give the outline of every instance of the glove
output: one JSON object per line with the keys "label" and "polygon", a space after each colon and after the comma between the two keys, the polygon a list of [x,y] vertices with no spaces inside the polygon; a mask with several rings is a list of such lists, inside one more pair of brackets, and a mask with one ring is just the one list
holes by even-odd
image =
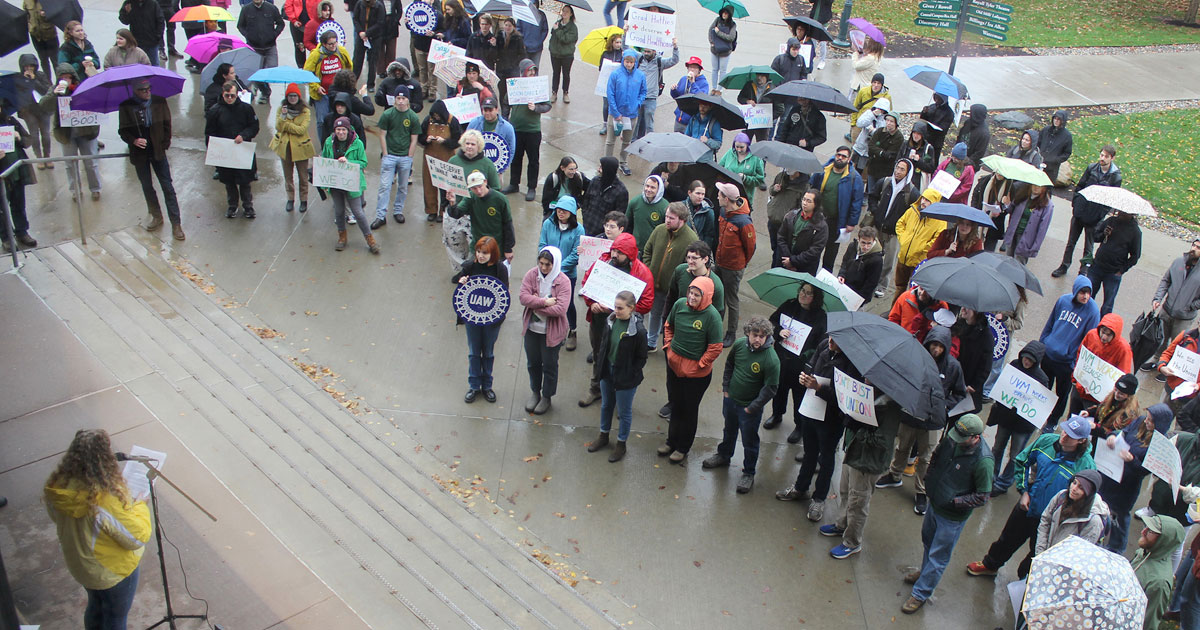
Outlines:
{"label": "glove", "polygon": [[1193,485],[1184,485],[1180,487],[1180,500],[1186,503],[1192,503],[1199,499],[1200,499],[1200,488]]}

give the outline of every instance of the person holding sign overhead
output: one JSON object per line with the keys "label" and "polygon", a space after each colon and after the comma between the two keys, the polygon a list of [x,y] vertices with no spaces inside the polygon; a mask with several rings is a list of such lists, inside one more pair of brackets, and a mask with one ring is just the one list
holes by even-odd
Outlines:
{"label": "person holding sign overhead", "polygon": [[722,350],[722,323],[720,315],[712,305],[713,283],[706,277],[697,277],[692,281],[686,296],[670,307],[664,327],[664,345],[666,349],[668,395],[673,404],[667,441],[657,449],[658,456],[669,456],[669,462],[677,464],[683,462],[694,443],[700,403],[711,381],[713,365]]}
{"label": "person holding sign overhead", "polygon": [[118,135],[129,147],[130,161],[134,166],[152,219],[144,228],[149,231],[157,230],[163,223],[161,210],[151,177],[152,168],[162,190],[174,238],[181,241],[186,238],[181,226],[181,216],[166,154],[170,146],[172,131],[170,108],[163,97],[152,94],[150,80],[141,79],[133,84],[134,95],[121,103],[118,110]]}
{"label": "person holding sign overhead", "polygon": [[343,251],[347,244],[347,207],[354,218],[367,243],[369,250],[372,254],[379,254],[380,250],[372,233],[363,211],[362,198],[366,185],[364,169],[368,163],[362,141],[354,132],[349,117],[340,117],[334,123],[333,132],[326,141],[322,153],[322,157],[336,160],[342,163],[358,164],[360,184],[356,190],[329,189],[328,192],[331,197],[335,223],[338,233],[338,240],[335,246],[336,251]]}
{"label": "person holding sign overhead", "polygon": [[[210,139],[214,137],[232,139],[235,144],[252,141],[259,131],[259,122],[253,107],[239,98],[239,86],[233,82],[228,82],[223,86],[222,100],[206,113],[205,137]],[[243,210],[246,219],[255,219],[251,186],[256,174],[256,163],[252,159],[250,168],[246,169],[226,167],[218,167],[218,177],[225,186],[227,198],[227,207],[226,218],[236,218],[239,202]]]}

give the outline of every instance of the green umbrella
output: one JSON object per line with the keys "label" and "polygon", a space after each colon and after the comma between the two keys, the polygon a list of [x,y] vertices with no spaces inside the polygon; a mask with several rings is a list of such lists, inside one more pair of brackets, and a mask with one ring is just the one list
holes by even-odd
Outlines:
{"label": "green umbrella", "polygon": [[728,6],[732,9],[734,18],[740,18],[748,16],[749,12],[743,3],[738,0],[699,0],[699,4],[705,8],[719,14],[723,7]]}
{"label": "green umbrella", "polygon": [[739,90],[747,84],[755,81],[758,74],[764,74],[768,76],[772,85],[776,85],[783,82],[782,76],[766,65],[751,65],[747,66],[742,66],[731,69],[727,75],[721,80],[720,86],[730,89]]}
{"label": "green umbrella", "polygon": [[847,311],[848,309],[839,296],[837,289],[807,273],[792,271],[781,268],[772,268],[749,280],[749,285],[760,299],[773,306],[778,307],[788,300],[796,298],[801,283],[807,283],[821,290],[824,295],[824,311],[829,312]]}
{"label": "green umbrella", "polygon": [[1052,182],[1044,172],[1024,161],[999,155],[990,155],[982,159],[983,164],[993,171],[1008,179],[1043,186],[1052,186]]}

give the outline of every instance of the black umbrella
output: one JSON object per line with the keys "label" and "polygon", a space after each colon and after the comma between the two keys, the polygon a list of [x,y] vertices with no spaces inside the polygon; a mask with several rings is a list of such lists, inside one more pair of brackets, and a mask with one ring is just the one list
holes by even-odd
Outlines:
{"label": "black umbrella", "polygon": [[676,101],[677,107],[682,111],[691,115],[697,115],[699,103],[706,103],[712,106],[710,114],[723,129],[733,130],[746,128],[747,124],[739,108],[720,97],[705,93],[697,93],[679,97]]}
{"label": "black umbrella", "polygon": [[926,290],[935,298],[953,304],[968,307],[980,312],[1010,312],[1016,309],[1020,296],[1015,283],[990,266],[970,258],[938,257],[924,261],[913,274],[912,281]]}
{"label": "black umbrella", "polygon": [[980,251],[968,257],[972,260],[991,267],[1018,286],[1040,295],[1044,295],[1038,278],[1023,264],[1012,257],[985,251]]}
{"label": "black umbrella", "polygon": [[805,25],[810,38],[817,41],[824,41],[828,42],[832,41],[832,37],[821,23],[812,18],[801,16],[789,16],[782,19],[789,27],[794,28],[799,25]]}
{"label": "black umbrella", "polygon": [[698,140],[677,132],[664,133],[660,132],[654,132],[646,135],[631,144],[628,152],[650,162],[673,162],[688,163],[697,161],[709,153],[710,148]]}
{"label": "black umbrella", "polygon": [[661,3],[652,1],[636,5],[633,8],[644,10],[651,10],[649,11],[657,10],[662,13],[675,14],[675,9]]}
{"label": "black umbrella", "polygon": [[774,88],[765,94],[765,98],[791,100],[797,98],[804,98],[809,100],[820,110],[838,113],[853,113],[857,110],[846,96],[836,89],[828,85],[814,81],[802,80],[792,80]]}
{"label": "black umbrella", "polygon": [[82,21],[83,15],[83,10],[78,0],[41,0],[41,4],[46,19],[60,29],[65,29],[65,25],[71,21]]}
{"label": "black umbrella", "polygon": [[891,398],[909,414],[918,419],[931,419],[944,424],[947,410],[939,370],[928,352],[912,334],[898,325],[871,312],[830,312],[827,317],[827,330],[829,335],[870,384]]}
{"label": "black umbrella", "polygon": [[810,173],[823,169],[823,163],[812,152],[792,144],[772,140],[753,143],[750,148],[750,153],[759,157],[769,163],[788,171]]}
{"label": "black umbrella", "polygon": [[566,4],[575,7],[588,11],[593,11],[593,10],[589,3],[585,0],[560,0],[562,4]]}
{"label": "black umbrella", "polygon": [[29,43],[28,16],[22,9],[5,2],[0,4],[0,23],[6,23],[11,25],[0,31],[0,56],[6,55],[19,49]]}
{"label": "black umbrella", "polygon": [[718,182],[730,183],[738,187],[740,197],[745,195],[745,188],[739,175],[709,159],[704,160],[706,161],[680,165],[677,172],[671,176],[671,181],[678,182],[685,188],[693,181],[699,180],[704,183],[706,190],[706,196],[715,208],[718,198],[718,191],[715,185]]}

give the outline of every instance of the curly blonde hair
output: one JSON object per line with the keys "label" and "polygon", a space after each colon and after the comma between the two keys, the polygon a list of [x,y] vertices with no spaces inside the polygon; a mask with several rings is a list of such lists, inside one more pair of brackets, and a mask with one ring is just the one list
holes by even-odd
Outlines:
{"label": "curly blonde hair", "polygon": [[88,491],[88,502],[94,506],[98,501],[100,495],[107,492],[117,497],[127,504],[130,502],[129,491],[113,451],[108,433],[101,429],[90,430],[81,428],[76,434],[58,466],[48,479],[46,486],[65,488],[73,482],[80,484]]}

